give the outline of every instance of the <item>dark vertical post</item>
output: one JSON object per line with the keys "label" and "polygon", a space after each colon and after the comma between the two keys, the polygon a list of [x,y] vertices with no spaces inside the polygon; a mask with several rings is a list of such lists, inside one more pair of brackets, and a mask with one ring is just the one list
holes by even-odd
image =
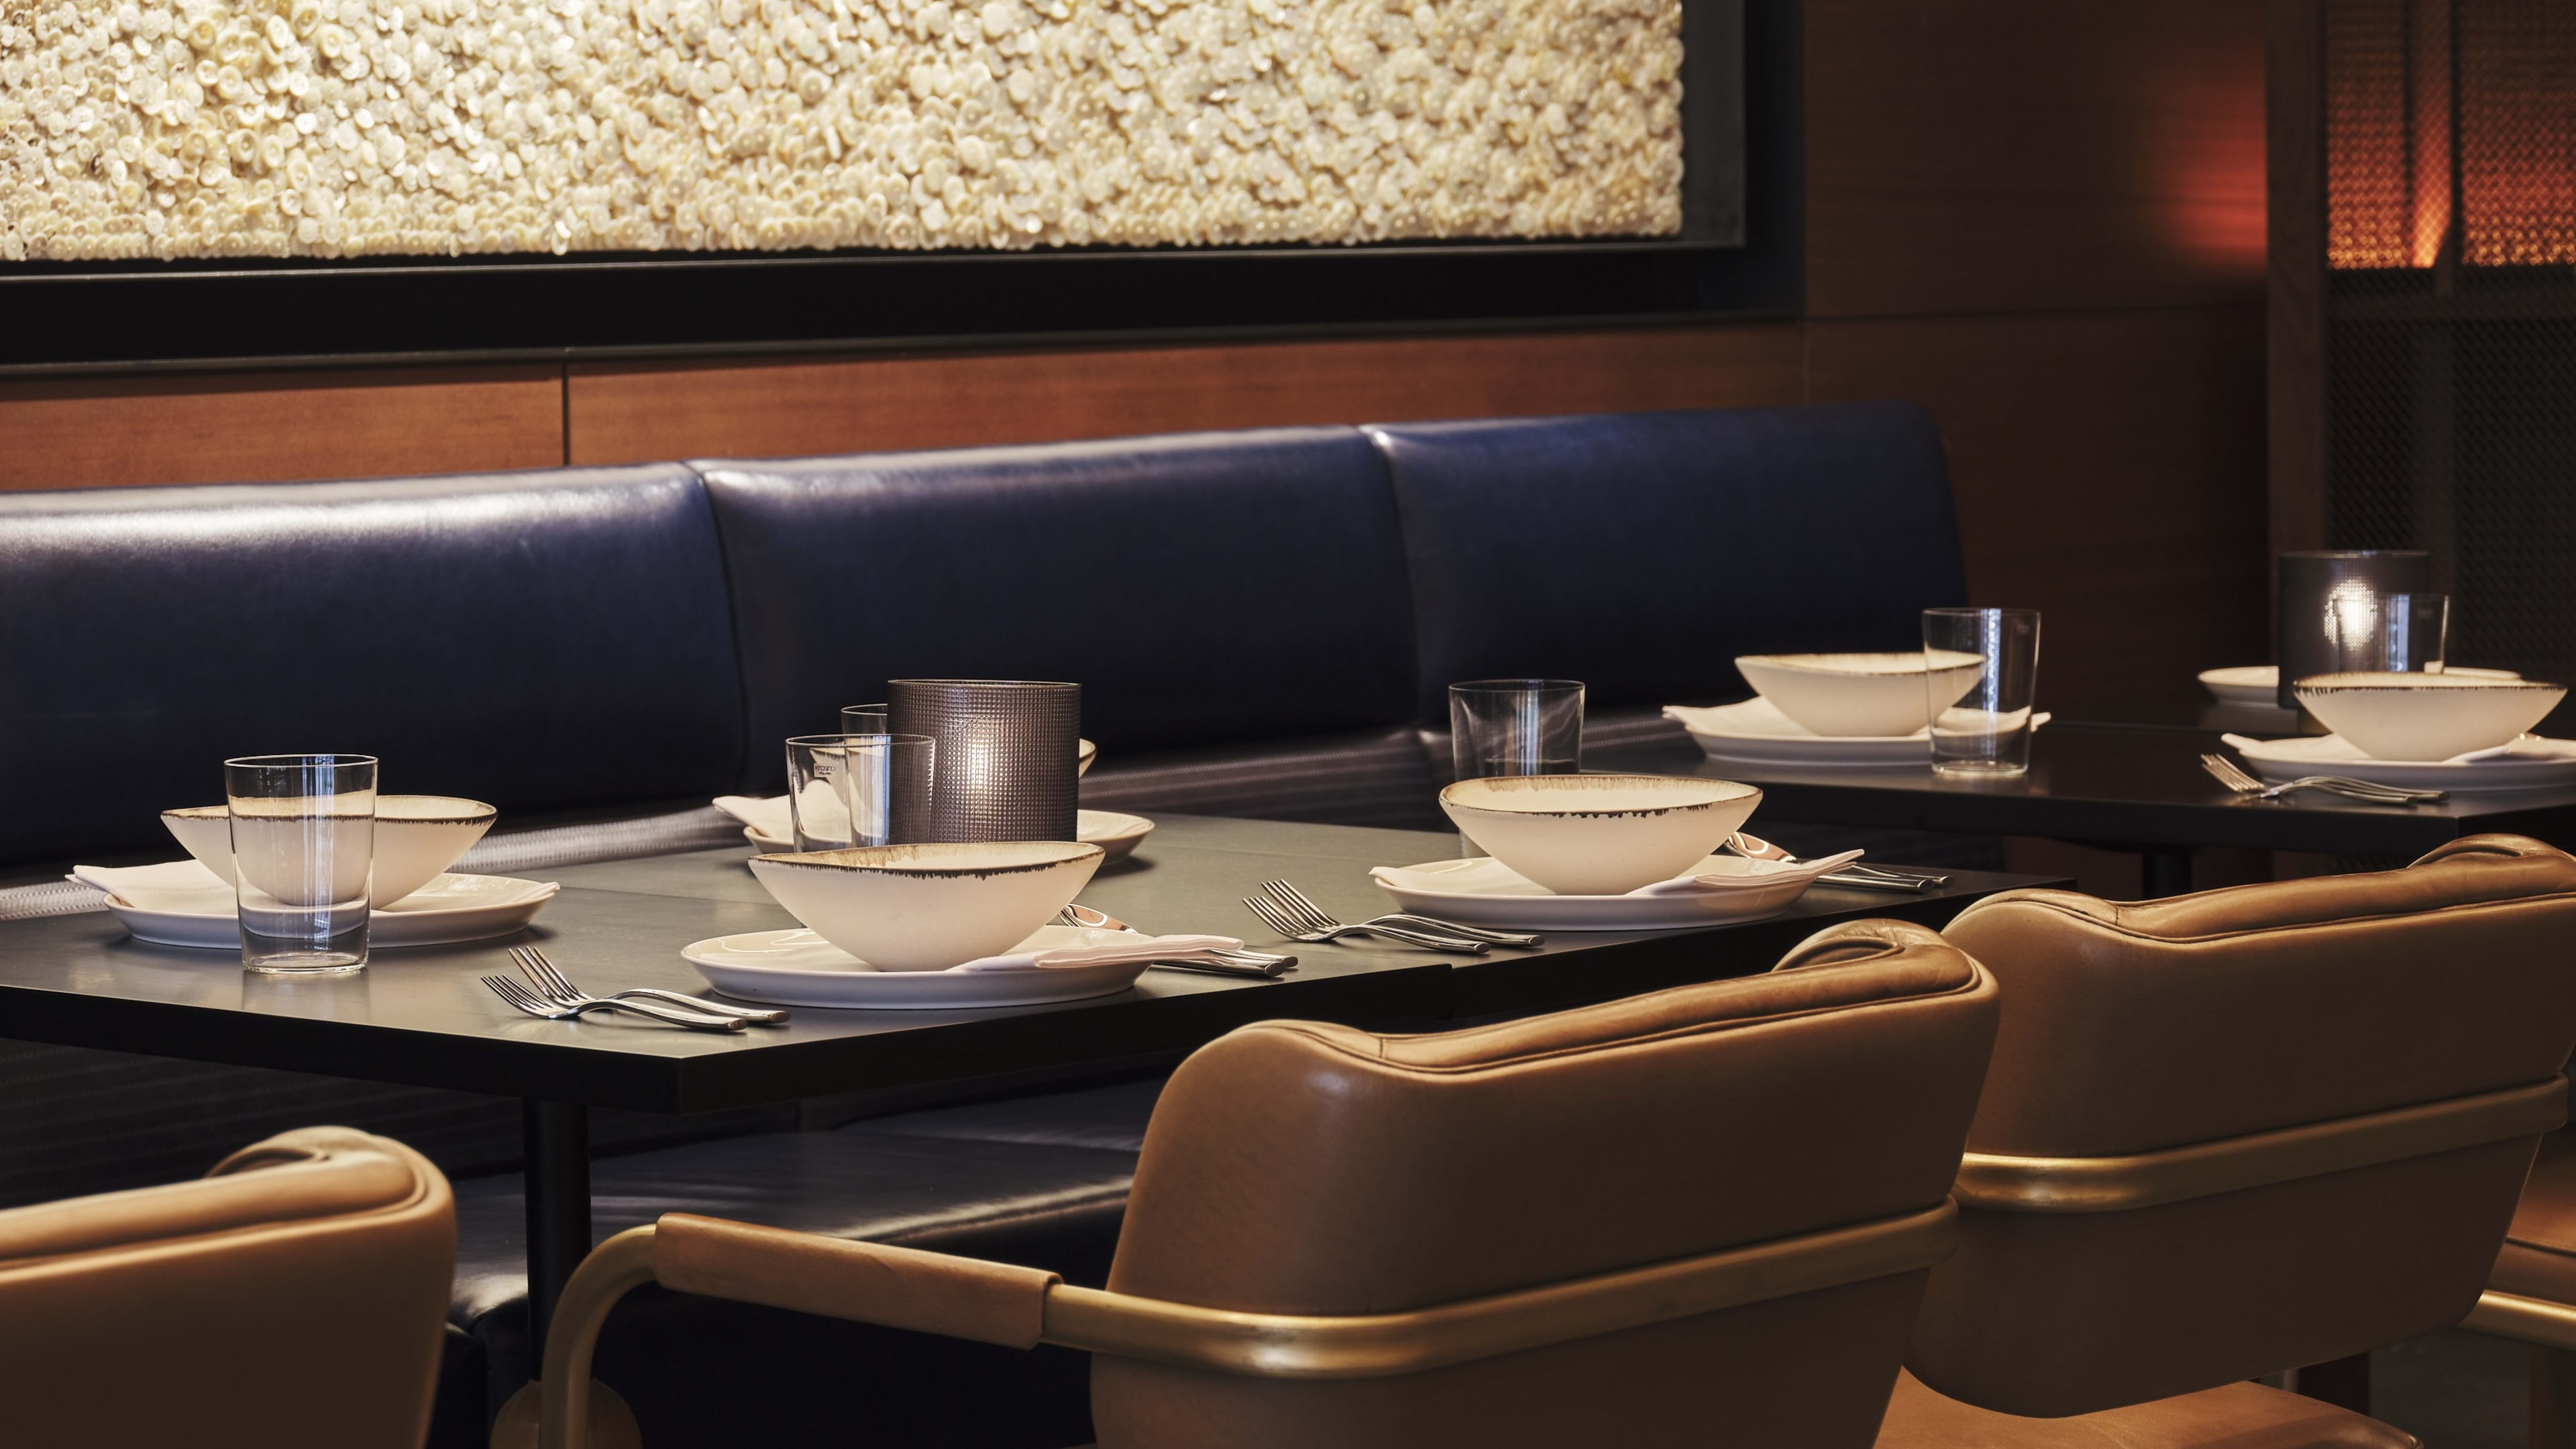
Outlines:
{"label": "dark vertical post", "polygon": [[522,1102],[531,1352],[541,1362],[546,1332],[565,1283],[593,1245],[587,1151],[587,1108],[581,1105],[532,1099]]}
{"label": "dark vertical post", "polygon": [[2295,1372],[2294,1387],[2299,1394],[2364,1415],[2370,1412],[2370,1358],[2364,1353],[2301,1368]]}
{"label": "dark vertical post", "polygon": [[2149,848],[2141,851],[2141,899],[2155,899],[2187,893],[2191,890],[2193,850],[2190,846]]}
{"label": "dark vertical post", "polygon": [[2325,399],[2326,150],[2324,0],[2266,0],[2267,313],[2270,548],[2275,553],[2324,547],[2327,458]]}

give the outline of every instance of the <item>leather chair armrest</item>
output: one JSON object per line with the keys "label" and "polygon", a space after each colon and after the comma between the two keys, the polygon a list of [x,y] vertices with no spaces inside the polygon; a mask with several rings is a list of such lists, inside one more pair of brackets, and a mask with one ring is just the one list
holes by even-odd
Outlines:
{"label": "leather chair armrest", "polygon": [[[678,1214],[612,1237],[581,1263],[558,1303],[535,1392],[540,1449],[590,1449],[594,1436],[590,1395],[577,1405],[570,1385],[588,1385],[595,1342],[609,1312],[627,1291],[651,1280],[684,1291],[1024,1348],[1044,1342],[1255,1377],[1290,1379],[1364,1378],[1415,1372],[1930,1267],[1948,1256],[1954,1244],[1955,1205],[1947,1200],[1920,1212],[1408,1312],[1342,1318],[1235,1312],[1067,1286],[1051,1273],[949,1255]],[[526,1449],[526,1413],[506,1409],[494,1437],[495,1449]],[[602,1435],[631,1436],[626,1426],[601,1423]]]}
{"label": "leather chair armrest", "polygon": [[941,1253],[802,1233],[686,1214],[662,1216],[652,1257],[655,1275],[664,1286],[679,1291],[1026,1349],[1042,1340],[1048,1292],[1061,1280],[1055,1273]]}

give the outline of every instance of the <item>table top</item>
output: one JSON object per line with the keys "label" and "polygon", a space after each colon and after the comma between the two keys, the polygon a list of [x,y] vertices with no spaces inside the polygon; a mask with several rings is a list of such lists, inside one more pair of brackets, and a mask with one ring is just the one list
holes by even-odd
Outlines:
{"label": "table top", "polygon": [[2486,832],[2516,832],[2561,845],[2576,841],[2576,787],[2456,794],[2437,804],[2384,807],[2303,790],[2276,802],[2233,796],[2207,775],[2197,757],[2223,749],[2217,734],[2166,726],[2052,725],[2034,735],[2032,769],[2017,780],[1964,780],[1939,778],[1926,766],[1853,768],[1772,766],[1710,759],[1686,739],[1585,752],[1586,769],[1699,775],[1745,781],[1765,789],[1759,816],[1813,823],[2045,837],[2121,847],[2229,847],[2338,853],[2415,855],[2461,836]]}
{"label": "table top", "polygon": [[[505,947],[533,940],[583,986],[708,990],[678,949],[704,937],[796,925],[744,868],[749,849],[737,847],[544,871],[564,887],[528,932],[487,942],[378,951],[362,974],[305,980],[244,973],[233,954],[137,943],[105,912],[0,923],[0,1037],[641,1110],[696,1113],[904,1083],[1177,1055],[1246,1022],[1285,1016],[1424,1028],[1448,1017],[1541,1010],[1768,968],[1793,944],[1834,921],[1893,915],[1937,926],[1986,893],[2059,880],[1960,871],[1944,889],[1913,897],[1818,886],[1784,912],[1759,921],[1662,933],[1554,932],[1538,950],[1500,949],[1482,958],[1363,946],[1295,946],[1301,965],[1270,982],[1152,969],[1128,992],[1043,1006],[951,1011],[794,1009],[790,1025],[721,1036],[610,1016],[569,1023],[526,1018],[503,1005],[476,978],[512,972]],[[1272,878],[1290,880],[1343,920],[1362,919],[1390,908],[1365,868],[1455,857],[1456,835],[1265,821],[1166,816],[1132,859],[1102,871],[1080,900],[1155,933],[1212,932],[1274,942],[1238,901]]]}

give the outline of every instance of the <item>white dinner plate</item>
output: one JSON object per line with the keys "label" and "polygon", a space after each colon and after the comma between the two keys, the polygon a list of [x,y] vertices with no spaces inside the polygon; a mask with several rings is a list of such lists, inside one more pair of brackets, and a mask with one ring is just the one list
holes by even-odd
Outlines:
{"label": "white dinner plate", "polygon": [[1521,930],[1634,930],[1691,927],[1753,919],[1783,909],[1803,895],[1818,875],[1840,868],[1848,858],[1838,858],[1831,864],[1782,864],[1723,854],[1711,856],[1683,873],[1739,878],[1743,885],[1697,893],[1644,896],[1558,896],[1490,857],[1437,861],[1406,867],[1375,867],[1370,876],[1403,910],[1472,925]]}
{"label": "white dinner plate", "polygon": [[[2220,668],[2203,671],[2197,677],[2213,697],[2222,703],[2277,708],[2278,669],[2275,665]],[[2465,676],[2510,679],[2521,678],[2515,671],[2452,666],[2446,671]]]}
{"label": "white dinner plate", "polygon": [[[1110,994],[1130,988],[1148,965],[1142,962],[1020,970],[881,972],[802,927],[739,934],[691,943],[681,953],[719,993],[745,1000],[788,1006],[870,1009],[955,1009],[1052,1003]],[[1116,933],[1050,924],[1012,948],[1013,952],[1076,944]]]}
{"label": "white dinner plate", "polygon": [[[1929,766],[1928,732],[1883,737],[1831,737],[1817,735],[1791,720],[1767,699],[1758,696],[1738,703],[1711,707],[1665,706],[1662,713],[1682,726],[1711,760],[1781,766]],[[2047,722],[2051,716],[2044,711],[2033,716],[2033,729]]]}
{"label": "white dinner plate", "polygon": [[[558,883],[443,873],[415,893],[372,912],[369,929],[370,949],[458,943],[508,935],[525,928],[559,889]],[[105,904],[136,939],[163,945],[230,950],[239,948],[235,889],[191,860],[205,882],[135,891],[136,901],[110,895]]]}
{"label": "white dinner plate", "polygon": [[[1127,857],[1155,827],[1153,822],[1141,816],[1107,811],[1081,810],[1077,814],[1077,842],[1101,845],[1104,849],[1103,866]],[[789,852],[795,849],[793,842],[782,834],[774,834],[760,826],[747,824],[742,834],[756,849],[768,853]],[[783,815],[785,797],[778,797],[777,802]],[[783,818],[778,824],[783,828],[791,828]]]}
{"label": "white dinner plate", "polygon": [[2521,753],[2471,760],[2420,762],[2387,761],[2371,758],[2338,735],[2309,736],[2267,741],[2232,734],[2221,736],[2266,783],[2279,783],[2309,775],[2334,774],[2402,788],[2474,792],[2543,788],[2576,783],[2576,742],[2526,736]]}

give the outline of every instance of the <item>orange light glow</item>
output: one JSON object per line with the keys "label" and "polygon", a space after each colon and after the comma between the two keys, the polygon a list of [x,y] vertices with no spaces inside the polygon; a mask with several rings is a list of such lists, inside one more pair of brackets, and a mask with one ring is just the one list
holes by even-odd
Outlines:
{"label": "orange light glow", "polygon": [[2326,36],[2328,261],[2336,269],[2434,267],[2457,231],[2460,262],[2474,267],[2576,264],[2576,5],[2559,0],[2332,0]]}

